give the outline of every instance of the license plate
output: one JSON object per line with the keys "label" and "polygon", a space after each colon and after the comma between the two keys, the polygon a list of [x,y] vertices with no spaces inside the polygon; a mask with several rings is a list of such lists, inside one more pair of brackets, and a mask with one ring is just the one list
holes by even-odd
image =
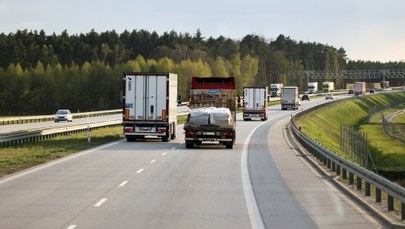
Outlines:
{"label": "license plate", "polygon": [[215,135],[215,132],[203,132],[203,135]]}
{"label": "license plate", "polygon": [[151,127],[137,127],[136,130],[138,132],[155,132],[155,128]]}

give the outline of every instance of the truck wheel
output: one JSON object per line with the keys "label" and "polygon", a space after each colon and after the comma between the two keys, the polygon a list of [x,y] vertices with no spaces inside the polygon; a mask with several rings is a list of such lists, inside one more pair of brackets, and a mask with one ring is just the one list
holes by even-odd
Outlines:
{"label": "truck wheel", "polygon": [[128,142],[134,142],[135,140],[135,136],[128,136],[126,137]]}
{"label": "truck wheel", "polygon": [[169,136],[163,136],[162,138],[162,142],[166,142],[170,141],[170,136],[169,138],[170,134]]}
{"label": "truck wheel", "polygon": [[229,149],[233,149],[234,142],[233,141],[231,142],[226,144],[226,148]]}
{"label": "truck wheel", "polygon": [[175,139],[176,137],[176,129],[174,123],[172,129],[173,127],[173,131],[171,135],[171,139]]}
{"label": "truck wheel", "polygon": [[186,141],[185,146],[186,144],[186,148],[193,148],[194,147],[194,143],[191,141]]}

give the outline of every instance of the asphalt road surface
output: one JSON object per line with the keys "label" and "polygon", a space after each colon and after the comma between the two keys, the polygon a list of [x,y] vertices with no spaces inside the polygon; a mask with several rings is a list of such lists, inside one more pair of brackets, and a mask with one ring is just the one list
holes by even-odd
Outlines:
{"label": "asphalt road surface", "polygon": [[[375,228],[380,226],[373,219],[337,190],[305,162],[285,140],[284,127],[289,118],[295,111],[281,111],[280,105],[269,107],[269,120],[265,122],[259,121],[243,121],[240,114],[238,115],[236,144],[234,149],[227,149],[223,146],[215,144],[203,144],[200,148],[185,149],[184,135],[179,134],[175,140],[165,143],[158,139],[150,138],[140,142],[118,141],[15,174],[0,180],[0,228],[190,228]],[[314,99],[302,102],[301,110],[326,101]],[[180,124],[178,133],[184,132]]]}

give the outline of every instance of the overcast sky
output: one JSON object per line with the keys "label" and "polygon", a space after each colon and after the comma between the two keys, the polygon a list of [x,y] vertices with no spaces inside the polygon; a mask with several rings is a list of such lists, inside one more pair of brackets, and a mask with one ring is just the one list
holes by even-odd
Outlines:
{"label": "overcast sky", "polygon": [[338,48],[343,47],[351,60],[368,60],[385,62],[392,61],[405,61],[405,0],[248,0],[203,0],[199,1],[185,0],[96,0],[0,0],[0,33],[14,33],[18,30],[44,30],[47,35],[54,33],[59,34],[65,29],[70,34],[88,33],[92,29],[99,33],[114,29],[118,34],[126,30],[143,29],[160,33],[174,31],[194,35],[199,28],[204,38],[223,36],[238,40],[249,34],[254,34],[262,36],[269,40],[275,39],[280,33],[297,41],[324,43]]}

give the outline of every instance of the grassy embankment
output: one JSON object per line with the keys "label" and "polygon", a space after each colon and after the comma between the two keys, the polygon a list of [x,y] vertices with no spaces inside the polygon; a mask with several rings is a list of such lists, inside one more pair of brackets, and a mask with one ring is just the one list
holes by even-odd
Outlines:
{"label": "grassy embankment", "polygon": [[395,102],[399,103],[405,101],[405,92],[397,92],[399,93],[379,94],[371,96],[364,96],[352,99],[344,100],[329,104],[306,114],[299,118],[296,122],[297,126],[301,126],[303,133],[319,142],[324,146],[343,157],[349,159],[347,155],[340,150],[339,146],[340,124],[351,126],[359,130],[366,132],[368,136],[369,146],[369,151],[378,154],[377,169],[384,174],[394,173],[394,177],[405,173],[405,144],[386,135],[381,124],[374,122],[368,122],[368,108],[381,104],[386,104],[390,102]]}

